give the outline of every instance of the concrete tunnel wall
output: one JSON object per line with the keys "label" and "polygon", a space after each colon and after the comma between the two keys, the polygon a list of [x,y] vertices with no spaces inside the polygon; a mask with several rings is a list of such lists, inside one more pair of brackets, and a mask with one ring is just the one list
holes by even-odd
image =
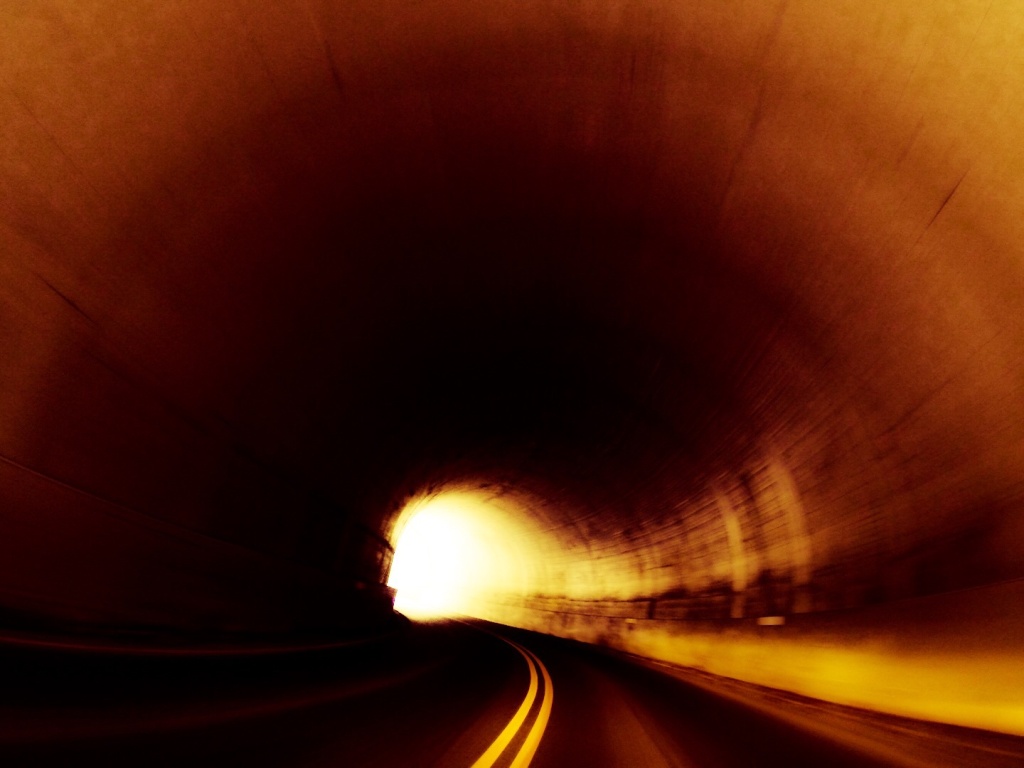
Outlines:
{"label": "concrete tunnel wall", "polygon": [[[504,596],[499,618],[665,657],[667,645],[724,673],[802,688],[794,659],[773,645],[857,644],[901,613],[923,617],[944,654],[973,652],[1012,688],[1004,661],[1021,652],[1015,596],[1024,567],[1024,422],[1021,110],[1014,97],[1024,69],[1019,15],[1012,3],[902,3],[472,2],[7,3],[0,12],[0,604],[9,624],[261,631],[371,625],[387,614],[388,529],[404,500],[421,489],[465,480],[528,493],[539,529],[547,531],[545,574],[527,594]],[[1001,688],[1002,728],[1015,729],[1021,703]],[[764,615],[790,616],[781,636],[755,624]],[[887,643],[926,642],[897,626]],[[736,650],[772,648],[772,659]]]}

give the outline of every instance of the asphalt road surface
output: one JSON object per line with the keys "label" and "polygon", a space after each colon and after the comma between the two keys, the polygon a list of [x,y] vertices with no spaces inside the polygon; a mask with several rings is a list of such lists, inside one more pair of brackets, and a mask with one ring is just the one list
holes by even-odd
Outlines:
{"label": "asphalt road surface", "polygon": [[1024,766],[1024,739],[882,716],[717,680],[691,671],[669,669],[604,650],[527,632],[475,623],[448,622],[412,625],[371,641],[289,648],[181,648],[142,652],[95,643],[58,648],[28,639],[0,644],[0,767],[142,768],[207,766],[211,768],[407,766],[553,768],[580,766],[694,766],[750,768],[757,766]]}

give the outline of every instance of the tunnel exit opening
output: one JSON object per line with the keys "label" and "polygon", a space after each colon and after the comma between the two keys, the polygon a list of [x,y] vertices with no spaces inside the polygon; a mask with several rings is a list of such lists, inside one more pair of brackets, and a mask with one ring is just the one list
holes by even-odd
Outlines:
{"label": "tunnel exit opening", "polygon": [[416,498],[405,507],[397,519],[392,540],[395,552],[388,583],[396,591],[395,609],[411,617],[425,619],[456,615],[481,616],[495,602],[526,591],[538,564],[529,562],[538,550],[535,533],[530,531],[524,511],[517,508],[517,503],[484,491],[448,490]]}

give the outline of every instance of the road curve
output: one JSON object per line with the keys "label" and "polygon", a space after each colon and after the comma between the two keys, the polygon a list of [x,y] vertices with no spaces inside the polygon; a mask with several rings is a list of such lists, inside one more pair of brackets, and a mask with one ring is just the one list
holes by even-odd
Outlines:
{"label": "road curve", "polygon": [[437,766],[444,768],[562,768],[576,766],[711,766],[983,766],[993,768],[1024,765],[1024,740],[879,716],[723,683],[695,673],[668,669],[600,649],[531,633],[475,623],[414,623],[401,632],[370,642],[232,654],[227,649],[128,654],[105,648],[0,643],[5,680],[0,690],[0,765],[10,768],[102,765],[106,768],[209,766],[344,768],[350,767]]}

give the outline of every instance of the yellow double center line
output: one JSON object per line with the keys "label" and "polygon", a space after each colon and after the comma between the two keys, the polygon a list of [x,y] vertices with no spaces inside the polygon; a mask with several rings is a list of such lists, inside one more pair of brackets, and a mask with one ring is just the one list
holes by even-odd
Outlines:
{"label": "yellow double center line", "polygon": [[540,709],[534,722],[521,747],[511,763],[509,768],[526,768],[530,763],[539,745],[548,721],[552,707],[553,697],[553,685],[548,671],[542,662],[532,652],[516,643],[498,635],[494,635],[516,649],[526,661],[529,668],[530,682],[526,696],[517,711],[502,731],[483,754],[473,763],[472,768],[491,768],[522,727],[532,708],[537,695],[538,683],[538,667],[543,678],[544,690]]}

